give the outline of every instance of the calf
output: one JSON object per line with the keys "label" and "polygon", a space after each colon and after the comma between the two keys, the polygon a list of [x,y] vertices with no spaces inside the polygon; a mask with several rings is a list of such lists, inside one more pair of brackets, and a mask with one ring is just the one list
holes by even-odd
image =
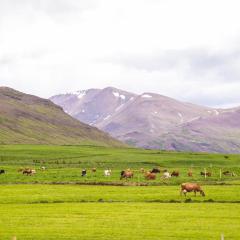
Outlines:
{"label": "calf", "polygon": [[185,183],[181,184],[181,189],[180,194],[182,195],[183,192],[186,197],[186,193],[189,192],[194,192],[196,197],[196,192],[201,192],[199,193],[203,196],[205,196],[205,194],[203,190],[201,188],[199,184],[193,183]]}
{"label": "calf", "polygon": [[0,172],[0,174],[5,174],[5,170],[1,169]]}

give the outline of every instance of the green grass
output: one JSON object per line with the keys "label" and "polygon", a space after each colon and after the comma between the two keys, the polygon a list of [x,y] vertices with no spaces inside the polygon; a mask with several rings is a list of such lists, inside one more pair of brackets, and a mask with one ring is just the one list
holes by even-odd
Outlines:
{"label": "green grass", "polygon": [[[0,168],[6,170],[6,174],[0,175],[0,240],[10,239],[16,235],[18,240],[44,240],[48,239],[69,240],[79,239],[88,240],[93,239],[136,240],[140,239],[155,240],[162,239],[166,240],[219,239],[223,232],[226,239],[236,240],[240,239],[240,155],[185,153],[117,148],[107,148],[98,146],[56,146],[0,145]],[[157,180],[149,182],[145,180],[139,170],[140,168],[149,169],[160,166],[161,169],[180,170],[180,177],[163,180],[159,174]],[[207,197],[195,196],[191,192],[185,197],[179,195],[180,189],[179,184],[188,181],[200,182]],[[131,180],[119,180],[120,171],[127,168],[135,169],[135,177]],[[16,170],[20,167],[29,167],[37,169],[37,174],[33,176],[24,176]],[[219,169],[234,171],[239,176],[219,178]],[[93,174],[88,171],[88,176],[83,178],[80,175],[82,167],[91,170],[92,166],[97,168],[97,173]],[[205,179],[198,174],[205,168],[213,173],[213,177]],[[113,169],[113,175],[109,178],[103,177],[103,171],[106,167]],[[190,178],[186,175],[189,168],[193,169],[194,177]],[[40,166],[47,166],[47,171],[39,171]],[[140,184],[148,186],[135,186]],[[125,186],[112,186],[114,185],[127,185]],[[101,186],[107,184],[111,186]]]}
{"label": "green grass", "polygon": [[[131,187],[97,186],[73,186],[69,185],[63,186],[35,185],[13,185],[9,186],[1,186],[0,209],[0,239],[9,239],[16,235],[18,240],[33,239],[105,239],[146,239],[150,240],[161,239],[220,239],[221,232],[225,234],[226,239],[240,239],[240,234],[239,230],[240,222],[240,205],[235,203],[230,203],[230,201],[239,200],[239,187],[233,186],[209,186],[205,189],[207,194],[206,198],[189,196],[193,199],[203,201],[210,198],[215,201],[226,201],[226,203],[185,203],[185,198],[179,196],[179,189],[174,186],[162,187]],[[180,203],[161,203],[156,201],[163,200],[165,201],[174,199],[183,201]]]}
{"label": "green grass", "polygon": [[[156,185],[178,185],[182,182],[191,181],[203,182],[205,184],[240,184],[240,155],[207,154],[201,153],[182,153],[136,149],[114,148],[109,148],[93,146],[46,146],[12,145],[0,145],[0,168],[7,170],[6,174],[0,176],[1,183],[78,183],[103,184],[128,184],[130,183]],[[140,167],[148,170],[154,167],[159,167],[171,171],[176,170],[180,170],[180,177],[167,180],[162,180],[159,174],[156,181],[147,182],[139,171]],[[119,180],[120,171],[129,168],[135,170],[134,178],[128,182]],[[37,169],[37,175],[30,177],[24,176],[16,171],[20,167],[31,167]],[[234,177],[223,177],[220,179],[219,173],[220,167],[223,171],[227,170],[235,172],[238,176]],[[200,171],[204,171],[204,167],[214,175],[206,179],[198,174]],[[111,177],[107,178],[102,175],[105,168],[111,168],[113,172]],[[82,178],[80,173],[82,168],[88,168],[88,177]],[[193,178],[186,177],[189,168],[193,168]],[[97,167],[97,173],[92,175],[90,168]],[[47,166],[47,171],[43,172],[39,170],[41,166]]]}

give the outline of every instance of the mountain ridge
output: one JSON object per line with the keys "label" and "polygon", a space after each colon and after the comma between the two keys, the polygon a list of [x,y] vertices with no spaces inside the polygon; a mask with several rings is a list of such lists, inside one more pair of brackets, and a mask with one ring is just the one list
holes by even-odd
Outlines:
{"label": "mountain ridge", "polygon": [[[210,122],[212,118],[221,118],[224,113],[233,114],[239,108],[223,109],[207,107],[186,102],[182,102],[156,93],[146,92],[138,95],[133,93],[110,87],[103,89],[98,89],[94,96],[88,96],[87,91],[80,101],[76,95],[71,95],[71,101],[65,102],[65,94],[51,97],[50,99],[61,106],[70,114],[77,119],[97,127],[118,139],[129,144],[139,147],[169,150],[186,151],[233,152],[240,152],[240,146],[237,140],[239,135],[233,138],[239,148],[239,150],[233,147],[229,135],[233,126],[229,126],[227,121],[221,124],[227,127],[219,128],[215,122]],[[214,139],[206,132],[197,131],[200,133],[185,135],[184,131],[193,132],[196,127],[193,123],[197,123],[201,120],[203,129],[207,127],[210,124],[219,131],[216,135],[219,139]],[[79,106],[73,110],[72,112],[72,106]],[[226,137],[221,140],[221,135]],[[207,147],[203,143],[207,142]],[[201,138],[200,134],[204,134]],[[198,140],[201,144],[197,143]]]}
{"label": "mountain ridge", "polygon": [[50,100],[37,97],[33,95],[23,93],[8,87],[0,87],[0,144],[49,144],[62,145],[66,144],[75,145],[82,144],[83,142],[109,146],[123,146],[123,144],[96,128],[80,122],[63,112],[63,108],[55,104]]}

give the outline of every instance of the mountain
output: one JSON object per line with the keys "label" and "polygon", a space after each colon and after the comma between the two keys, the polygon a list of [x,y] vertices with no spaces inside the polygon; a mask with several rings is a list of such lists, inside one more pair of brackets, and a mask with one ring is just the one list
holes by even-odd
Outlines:
{"label": "mountain", "polygon": [[199,152],[218,152],[222,153],[226,152],[231,153],[240,153],[240,107],[235,109],[223,110],[217,115],[204,118],[200,118],[195,121],[188,123],[184,123],[181,127],[177,127],[173,129],[166,135],[162,137],[163,141],[161,141],[163,147],[168,149],[181,150],[189,150]]}
{"label": "mountain", "polygon": [[108,119],[115,113],[119,111],[124,105],[124,104],[133,99],[137,95],[113,88],[109,87],[102,90],[98,89],[93,89],[78,91],[73,93],[69,93],[57,95],[50,98],[51,101],[60,106],[63,107],[64,111],[72,116],[77,119],[91,125],[97,126]]}
{"label": "mountain", "polygon": [[[240,145],[238,140],[240,127],[237,123],[239,109],[216,109],[178,101],[168,97],[153,93],[145,93],[138,95],[114,88],[109,87],[104,89],[93,89],[71,93],[57,95],[49,98],[55,103],[63,107],[65,111],[75,118],[99,128],[104,131],[109,133],[114,137],[129,144],[140,147],[148,148],[183,151],[218,152],[240,152]],[[232,125],[232,119],[237,120]]]}
{"label": "mountain", "polygon": [[79,144],[93,144],[109,146],[123,146],[123,144],[94,127],[92,127],[73,118],[64,112],[61,107],[56,105],[49,100],[44,99],[34,96],[22,93],[10,88],[4,87],[0,87],[0,144],[56,144],[54,145],[63,144],[70,144],[74,145]]}

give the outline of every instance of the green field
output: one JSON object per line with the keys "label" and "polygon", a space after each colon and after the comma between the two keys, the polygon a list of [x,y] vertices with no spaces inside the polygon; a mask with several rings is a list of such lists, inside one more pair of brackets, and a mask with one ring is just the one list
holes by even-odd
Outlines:
{"label": "green field", "polygon": [[[193,181],[204,182],[204,184],[240,184],[240,155],[207,154],[201,153],[181,153],[133,149],[110,148],[87,146],[43,146],[15,145],[17,146],[0,145],[0,167],[8,172],[0,177],[1,183],[23,183],[27,182],[38,183],[74,183],[107,184],[130,184],[129,183],[156,185],[178,185],[183,182],[188,181]],[[143,175],[139,171],[141,167],[148,171],[154,167],[158,167],[162,170],[166,169],[170,172],[176,170],[180,171],[180,177],[167,180],[163,180],[159,174],[155,181],[145,181]],[[135,171],[134,178],[127,182],[119,180],[121,170],[127,169],[128,167]],[[27,177],[16,171],[21,167],[28,167],[35,168],[37,172],[36,176]],[[223,171],[228,170],[236,173],[237,177],[223,177],[220,180],[220,168]],[[205,169],[212,172],[212,177],[206,179],[198,174]],[[103,172],[105,168],[111,168],[113,173],[111,177],[104,177]],[[81,178],[81,172],[82,168],[88,168],[88,173],[87,177]],[[189,168],[193,168],[193,178],[186,177]],[[45,166],[48,170],[44,172],[39,170],[41,166]],[[90,169],[94,167],[97,168],[97,172],[93,174]]]}
{"label": "green field", "polygon": [[[30,239],[34,240],[59,239],[137,239],[157,240],[162,239],[220,239],[222,232],[226,239],[240,239],[240,155],[207,154],[193,153],[180,153],[133,149],[113,149],[101,147],[85,146],[15,146],[1,145],[0,150],[0,168],[6,170],[5,174],[0,175],[0,239],[10,239],[14,236],[21,240]],[[160,173],[156,181],[146,181],[139,171],[140,167],[148,170],[154,167],[161,167],[159,169],[180,170],[180,177],[163,180]],[[185,197],[179,195],[180,189],[179,184],[186,181],[200,182],[206,194],[205,198],[191,193]],[[134,170],[135,175],[132,180],[119,180],[120,171],[129,167]],[[25,176],[17,171],[21,167],[29,167],[34,168],[38,171],[35,176]],[[219,169],[236,172],[237,176],[220,178]],[[212,177],[206,179],[198,174],[205,168],[213,173]],[[110,177],[103,177],[103,170],[107,168],[111,168],[114,174]],[[81,168],[88,168],[88,177],[81,177]],[[189,168],[193,169],[193,178],[186,177]],[[91,173],[90,169],[94,167],[98,168],[96,173]],[[41,171],[40,166],[46,166],[47,170]]]}
{"label": "green field", "polygon": [[[240,187],[236,186],[206,186],[205,189],[207,196],[203,198],[199,196],[195,197],[191,194],[187,197],[192,199],[193,203],[186,201],[186,198],[179,196],[179,188],[176,186],[140,186],[136,187],[106,186],[38,185],[12,185],[8,186],[0,186],[1,195],[0,200],[0,239],[11,239],[12,236],[16,236],[21,239],[116,239],[140,239],[219,239],[222,232],[227,239],[240,239],[240,234],[239,230],[240,224],[240,205],[236,203],[240,198]],[[215,202],[208,202],[209,198]],[[173,199],[180,202],[172,202]],[[194,201],[198,201],[202,203],[194,203]]]}

